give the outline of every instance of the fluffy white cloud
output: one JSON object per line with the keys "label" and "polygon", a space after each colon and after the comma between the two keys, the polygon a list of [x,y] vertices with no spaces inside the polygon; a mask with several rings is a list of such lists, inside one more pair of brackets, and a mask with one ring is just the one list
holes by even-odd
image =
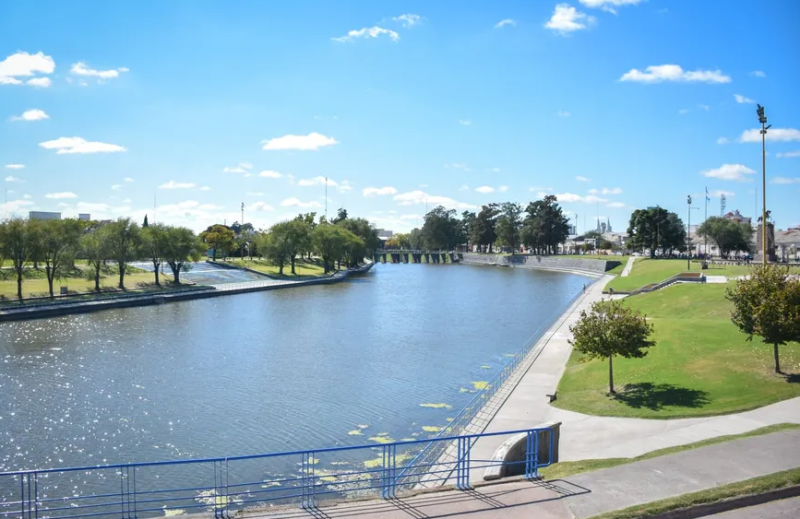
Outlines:
{"label": "fluffy white cloud", "polygon": [[559,202],[568,203],[582,202],[585,203],[605,203],[609,201],[591,194],[586,196],[582,196],[577,194],[571,193],[561,193],[555,195]]}
{"label": "fluffy white cloud", "polygon": [[125,179],[124,177],[124,182],[129,183],[133,183],[135,180],[133,178],[127,177]]}
{"label": "fluffy white cloud", "polygon": [[45,198],[50,199],[66,199],[77,198],[77,194],[70,192],[57,192],[55,193],[51,193],[45,194]]}
{"label": "fluffy white cloud", "polygon": [[494,192],[496,190],[492,187],[488,186],[480,186],[475,189],[475,191],[481,193],[486,194]]}
{"label": "fluffy white cloud", "polygon": [[628,5],[635,5],[641,2],[643,0],[580,0],[580,3],[590,8],[599,8],[610,13],[617,14],[616,8]]}
{"label": "fluffy white cloud", "polygon": [[46,77],[40,77],[38,78],[33,78],[26,81],[26,84],[37,87],[46,88],[52,85],[50,78]]}
{"label": "fluffy white cloud", "polygon": [[[600,194],[607,195],[615,195],[622,194],[622,189],[618,187],[612,188],[603,187],[599,192]],[[590,193],[597,194],[599,190],[593,189],[595,190],[590,190]]]}
{"label": "fluffy white cloud", "polygon": [[280,203],[281,206],[286,207],[312,208],[319,208],[323,206],[320,203],[316,201],[303,202],[296,198],[292,197],[284,200]]}
{"label": "fluffy white cloud", "polygon": [[579,11],[575,8],[565,3],[556,4],[552,17],[543,25],[547,28],[565,35],[575,31],[584,29],[595,22],[595,18]]}
{"label": "fluffy white cloud", "polygon": [[775,178],[771,180],[771,183],[776,184],[783,184],[781,185],[790,184],[800,184],[800,178],[775,177]]}
{"label": "fluffy white cloud", "polygon": [[468,126],[472,124],[472,121],[470,120],[458,120],[459,124],[466,126]]}
{"label": "fluffy white cloud", "polygon": [[23,169],[26,167],[22,164],[8,164],[4,167],[7,169],[14,169],[16,170]]}
{"label": "fluffy white cloud", "polygon": [[511,19],[504,19],[494,25],[494,29],[499,29],[508,26],[516,26],[516,24],[515,20]]}
{"label": "fluffy white cloud", "polygon": [[746,103],[755,103],[755,101],[744,96],[738,94],[734,94],[734,97],[737,103],[743,104]]}
{"label": "fluffy white cloud", "polygon": [[302,179],[298,181],[298,185],[304,187],[325,185],[327,183],[328,186],[334,187],[338,186],[338,183],[332,179],[321,176],[318,176],[313,178],[307,179]]}
{"label": "fluffy white cloud", "polygon": [[20,183],[24,182],[23,180],[17,177],[9,175],[5,177],[5,182],[12,183]]}
{"label": "fluffy white cloud", "polygon": [[357,30],[350,30],[345,36],[332,38],[333,41],[340,42],[349,42],[361,38],[367,39],[372,38],[376,38],[382,35],[387,35],[391,40],[395,42],[399,41],[400,37],[398,33],[392,30],[383,28],[378,26],[374,26],[369,28],[364,28]]}
{"label": "fluffy white cloud", "polygon": [[195,188],[196,184],[188,182],[177,182],[173,180],[170,181],[160,186],[159,185],[159,189],[188,189]]}
{"label": "fluffy white cloud", "polygon": [[381,196],[390,195],[394,195],[398,192],[394,187],[390,186],[389,186],[379,188],[375,187],[369,187],[362,190],[363,196],[368,197]]}
{"label": "fluffy white cloud", "polygon": [[[771,141],[775,142],[784,141],[800,141],[800,130],[789,128],[771,128],[766,135],[766,141]],[[744,131],[739,138],[739,142],[761,142],[761,130],[758,128]]]}
{"label": "fluffy white cloud", "polygon": [[791,152],[781,152],[776,154],[777,159],[778,158],[789,158],[800,157],[800,151],[793,151]]}
{"label": "fluffy white cloud", "polygon": [[728,138],[724,137],[719,137],[716,141],[717,144],[720,145],[727,144],[730,142]]}
{"label": "fluffy white cloud", "polygon": [[679,65],[671,64],[664,64],[666,65],[649,66],[643,71],[636,69],[632,69],[621,76],[620,81],[629,81],[647,83],[656,83],[668,81],[679,82],[730,83],[732,78],[725,75],[719,70],[706,70],[684,71]]}
{"label": "fluffy white cloud", "polygon": [[258,201],[249,205],[244,208],[248,211],[273,211],[274,209],[273,207],[262,201]]}
{"label": "fluffy white cloud", "polygon": [[588,178],[583,176],[578,175],[580,176],[576,176],[575,179],[582,182],[588,182],[592,181]]}
{"label": "fluffy white cloud", "polygon": [[750,181],[745,175],[754,174],[755,171],[741,164],[724,164],[718,168],[701,171],[701,174],[706,177],[734,181]]}
{"label": "fluffy white cloud", "polygon": [[245,162],[243,162],[234,167],[227,167],[227,166],[223,168],[223,172],[228,173],[233,173],[248,174],[250,169],[252,169],[252,164]]}
{"label": "fluffy white cloud", "polygon": [[755,70],[751,72],[750,71],[750,75],[754,77],[764,78],[766,75],[763,71],[757,70]]}
{"label": "fluffy white cloud", "polygon": [[43,110],[37,109],[31,109],[25,111],[19,116],[14,116],[9,120],[16,121],[36,121],[50,118]]}
{"label": "fluffy white cloud", "polygon": [[420,16],[415,14],[407,13],[393,18],[394,21],[401,23],[403,27],[410,28],[423,22],[423,18]]}
{"label": "fluffy white cloud", "polygon": [[201,191],[210,191],[211,188],[208,186],[203,186],[198,189]]}
{"label": "fluffy white cloud", "polygon": [[270,178],[279,178],[283,175],[282,174],[278,172],[270,170],[264,170],[259,173],[260,178],[261,177]]}
{"label": "fluffy white cloud", "polygon": [[119,77],[120,72],[127,72],[130,70],[125,67],[115,69],[103,70],[98,70],[90,68],[83,62],[78,62],[73,64],[69,72],[74,75],[88,77],[95,77],[101,79],[113,79]]}
{"label": "fluffy white cloud", "polygon": [[27,200],[10,200],[6,203],[0,203],[0,211],[5,215],[6,213],[11,214],[15,214],[24,208],[34,205],[31,201]]}
{"label": "fluffy white cloud", "polygon": [[[50,57],[41,52],[34,54],[30,54],[26,52],[17,52],[0,62],[0,84],[9,84],[18,85],[24,82],[17,78],[34,76],[39,73],[50,74],[54,71],[55,67],[54,60]],[[50,80],[47,78],[34,78],[27,81],[27,85],[45,87],[50,85]]]}
{"label": "fluffy white cloud", "polygon": [[338,192],[342,193],[346,193],[352,190],[353,188],[349,181],[350,180],[342,180],[337,188]]}
{"label": "fluffy white cloud", "polygon": [[38,144],[45,149],[53,149],[58,150],[56,154],[93,153],[104,153],[123,152],[127,150],[123,147],[118,145],[99,142],[91,142],[79,137],[62,137],[58,139],[44,142]]}
{"label": "fluffy white cloud", "polygon": [[392,199],[402,206],[415,205],[421,205],[426,204],[432,207],[440,205],[447,208],[460,209],[476,209],[474,205],[456,201],[448,197],[431,195],[420,190],[413,190],[415,191],[397,194]]}
{"label": "fluffy white cloud", "polygon": [[121,191],[123,188],[124,187],[120,184],[115,184],[111,186],[111,189],[115,191]]}
{"label": "fluffy white cloud", "polygon": [[498,187],[498,191],[501,192],[506,192],[508,190],[508,186],[504,185],[502,185]]}
{"label": "fluffy white cloud", "polygon": [[328,137],[316,132],[313,132],[307,135],[288,135],[263,141],[263,150],[300,150],[304,151],[311,150],[317,150],[322,147],[334,145],[338,143],[334,138]]}
{"label": "fluffy white cloud", "polygon": [[606,207],[611,208],[621,208],[625,207],[625,204],[621,202],[611,202],[606,204]]}

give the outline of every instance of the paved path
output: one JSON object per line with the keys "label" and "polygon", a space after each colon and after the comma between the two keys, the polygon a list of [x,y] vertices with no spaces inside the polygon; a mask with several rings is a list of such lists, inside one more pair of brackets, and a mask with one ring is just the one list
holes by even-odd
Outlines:
{"label": "paved path", "polygon": [[705,517],[707,519],[797,519],[800,515],[800,497],[796,497],[772,502],[764,504],[730,511]]}
{"label": "paved path", "polygon": [[628,277],[632,269],[634,262],[636,258],[635,256],[630,256],[632,257],[629,257],[625,267],[624,268],[621,274],[621,277]]}

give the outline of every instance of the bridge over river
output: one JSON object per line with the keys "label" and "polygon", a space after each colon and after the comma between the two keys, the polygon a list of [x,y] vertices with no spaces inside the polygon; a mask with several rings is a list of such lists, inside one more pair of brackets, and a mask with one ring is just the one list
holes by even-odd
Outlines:
{"label": "bridge over river", "polygon": [[458,263],[463,257],[462,253],[452,251],[396,249],[389,249],[376,252],[374,256],[374,261],[384,263],[431,263],[435,264],[446,263]]}

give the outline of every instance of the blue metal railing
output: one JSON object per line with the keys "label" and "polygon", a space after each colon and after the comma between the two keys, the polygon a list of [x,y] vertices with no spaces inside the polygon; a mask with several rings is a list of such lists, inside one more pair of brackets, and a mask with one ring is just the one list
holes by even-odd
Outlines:
{"label": "blue metal railing", "polygon": [[[27,519],[70,519],[111,516],[128,519],[169,515],[204,510],[213,511],[216,518],[227,518],[246,507],[300,504],[304,508],[316,507],[318,499],[372,496],[393,499],[398,493],[412,489],[414,484],[399,484],[397,472],[406,469],[444,483],[456,472],[456,489],[469,489],[471,471],[498,465],[500,461],[471,459],[470,448],[478,438],[526,433],[527,446],[526,459],[505,464],[524,466],[524,477],[537,478],[539,468],[551,463],[539,461],[539,439],[546,433],[550,442],[548,453],[552,453],[554,435],[549,427],[534,429],[396,442],[379,445],[366,445],[244,456],[8,472],[0,473],[0,517]],[[430,464],[419,461],[415,453],[437,443],[458,445],[458,454],[452,462]],[[296,468],[290,475],[280,470],[280,466]]]}

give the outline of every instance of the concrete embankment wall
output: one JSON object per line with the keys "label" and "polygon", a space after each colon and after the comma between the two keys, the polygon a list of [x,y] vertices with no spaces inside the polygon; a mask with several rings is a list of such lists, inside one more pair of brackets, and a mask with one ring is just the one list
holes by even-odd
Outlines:
{"label": "concrete embankment wall", "polygon": [[598,276],[619,265],[620,261],[589,259],[566,256],[505,255],[495,254],[464,253],[462,263],[468,265],[482,265],[563,271],[570,271],[589,275]]}

